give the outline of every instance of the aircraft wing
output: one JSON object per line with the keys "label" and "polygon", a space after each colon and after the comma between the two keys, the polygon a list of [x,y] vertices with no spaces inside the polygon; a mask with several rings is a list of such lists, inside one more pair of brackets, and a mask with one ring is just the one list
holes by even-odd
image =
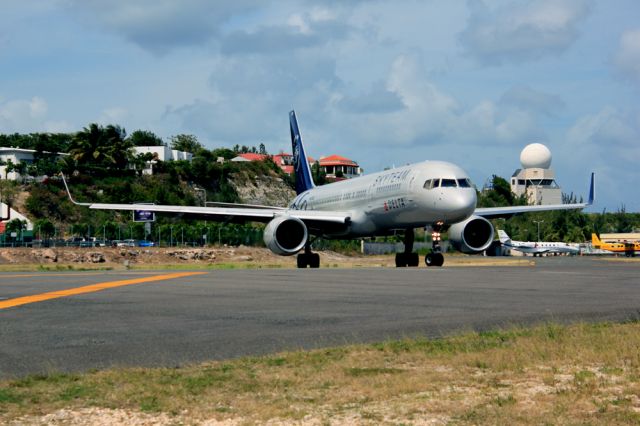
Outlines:
{"label": "aircraft wing", "polygon": [[85,205],[91,209],[106,210],[151,211],[151,212],[173,214],[197,218],[222,221],[232,219],[238,219],[247,221],[268,222],[277,216],[284,215],[298,218],[303,221],[320,222],[325,222],[337,224],[345,224],[349,222],[350,216],[349,212],[327,211],[309,211],[303,210],[283,209],[275,207],[270,209],[263,206],[259,208],[229,207],[211,207],[168,205],[128,204],[84,203],[77,204]]}
{"label": "aircraft wing", "polygon": [[589,195],[588,203],[563,204],[547,205],[515,206],[484,208],[476,208],[475,214],[482,217],[490,219],[492,218],[509,217],[518,214],[531,212],[535,212],[557,210],[583,209],[593,204],[595,195],[594,180],[594,172],[591,176]]}
{"label": "aircraft wing", "polygon": [[64,185],[71,202],[77,205],[85,206],[91,209],[107,210],[145,211],[186,216],[196,219],[220,221],[251,221],[267,223],[278,216],[288,216],[300,219],[315,229],[333,225],[347,225],[350,221],[351,213],[338,211],[309,211],[259,205],[236,204],[234,208],[234,203],[223,203],[223,207],[212,207],[169,205],[137,204],[86,203],[74,200],[69,190],[65,177],[61,174]]}

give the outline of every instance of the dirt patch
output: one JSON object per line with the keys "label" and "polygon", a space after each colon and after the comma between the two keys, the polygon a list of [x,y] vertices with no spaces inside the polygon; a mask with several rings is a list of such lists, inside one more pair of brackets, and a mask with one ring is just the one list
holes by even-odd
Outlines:
{"label": "dirt patch", "polygon": [[[265,248],[240,246],[236,247],[225,246],[207,248],[171,247],[149,248],[127,247],[112,248],[108,247],[87,248],[69,247],[36,249],[28,248],[0,248],[0,267],[17,267],[21,265],[49,268],[104,268],[115,269],[131,267],[169,268],[173,266],[184,267],[191,265],[195,267],[215,267],[296,268],[296,256],[279,256]],[[330,251],[319,252],[321,259],[321,267],[395,267],[394,255],[346,255]],[[529,266],[536,265],[530,261],[520,259],[457,255],[451,255],[446,257],[446,266],[484,266],[507,265]]]}

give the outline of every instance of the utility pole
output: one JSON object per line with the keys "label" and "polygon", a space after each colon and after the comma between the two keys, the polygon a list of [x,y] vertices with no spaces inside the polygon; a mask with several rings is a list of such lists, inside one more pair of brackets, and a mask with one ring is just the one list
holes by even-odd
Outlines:
{"label": "utility pole", "polygon": [[539,243],[540,241],[540,224],[545,222],[543,221],[545,220],[533,220],[532,222],[537,224],[537,234],[538,238],[537,239]]}

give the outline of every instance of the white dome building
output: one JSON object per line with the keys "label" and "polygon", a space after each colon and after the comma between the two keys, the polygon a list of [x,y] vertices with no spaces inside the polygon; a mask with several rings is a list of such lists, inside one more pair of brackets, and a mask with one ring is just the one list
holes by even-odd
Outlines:
{"label": "white dome building", "polygon": [[515,171],[511,178],[511,189],[514,194],[518,196],[525,194],[530,204],[541,204],[545,205],[556,204],[561,204],[562,200],[561,188],[555,183],[555,174],[550,168],[552,157],[550,150],[544,145],[539,143],[533,143],[526,146],[522,151],[520,155],[520,160],[522,168]]}
{"label": "white dome building", "polygon": [[534,168],[549,169],[552,157],[549,149],[545,145],[538,143],[533,143],[526,146],[521,152],[520,159],[521,164],[524,169]]}

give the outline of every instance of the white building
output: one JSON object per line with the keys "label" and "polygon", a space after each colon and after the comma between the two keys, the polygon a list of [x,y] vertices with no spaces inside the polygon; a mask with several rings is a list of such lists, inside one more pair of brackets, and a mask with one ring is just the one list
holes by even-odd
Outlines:
{"label": "white building", "polygon": [[178,161],[180,160],[192,162],[193,154],[185,151],[172,150],[170,147],[162,145],[163,146],[140,146],[134,147],[135,153],[134,155],[139,155],[149,153],[153,154],[153,160],[147,162],[145,167],[143,170],[143,174],[153,174],[153,165],[157,163],[157,161]]}
{"label": "white building", "polygon": [[512,176],[510,184],[512,192],[517,196],[525,195],[529,204],[537,205],[562,204],[562,191],[555,181],[555,175],[554,171],[550,169],[551,161],[551,153],[546,146],[538,143],[534,143],[526,146],[521,153],[520,158],[522,169],[517,169]]}
{"label": "white building", "polygon": [[[21,176],[16,170],[9,172],[7,170],[7,165],[11,163],[15,165],[22,163],[28,165],[33,163],[36,151],[34,150],[9,147],[0,147],[0,179],[15,180],[19,179]],[[64,153],[56,153],[57,158],[68,155]]]}

